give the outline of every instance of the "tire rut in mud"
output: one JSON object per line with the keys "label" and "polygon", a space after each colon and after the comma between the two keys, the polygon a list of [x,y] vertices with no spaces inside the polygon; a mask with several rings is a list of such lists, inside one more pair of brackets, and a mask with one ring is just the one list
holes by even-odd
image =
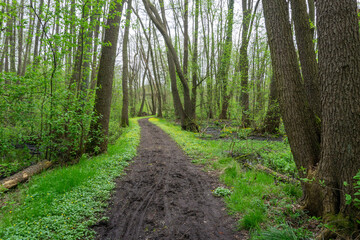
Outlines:
{"label": "tire rut in mud", "polygon": [[102,240],[109,239],[133,240],[142,239],[171,239],[222,240],[241,239],[240,233],[234,231],[235,221],[227,214],[222,200],[213,196],[210,191],[216,184],[216,180],[209,176],[198,167],[192,164],[189,159],[171,138],[159,128],[151,123],[146,119],[141,119],[139,123],[141,127],[141,139],[137,156],[126,172],[126,176],[117,179],[116,187],[112,196],[107,214],[110,220],[101,222],[92,228],[97,232],[97,238]]}

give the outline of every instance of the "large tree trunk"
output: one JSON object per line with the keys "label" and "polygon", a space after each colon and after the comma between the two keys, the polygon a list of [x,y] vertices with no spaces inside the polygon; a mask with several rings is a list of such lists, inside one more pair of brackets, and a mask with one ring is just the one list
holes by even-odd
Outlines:
{"label": "large tree trunk", "polygon": [[105,29],[105,35],[104,42],[111,43],[108,45],[103,45],[100,60],[97,81],[97,86],[94,110],[95,116],[91,123],[89,135],[89,141],[86,147],[87,152],[92,153],[101,153],[107,151],[108,140],[107,138],[108,134],[110,113],[112,92],[112,88],[115,62],[116,57],[117,43],[119,32],[121,14],[123,7],[123,3],[120,3],[116,0],[111,1],[111,8],[107,22],[108,28]]}
{"label": "large tree trunk", "polygon": [[[360,161],[358,160],[360,152],[360,116],[359,112],[360,98],[360,85],[359,81],[360,69],[360,42],[358,30],[356,0],[348,0],[340,2],[335,0],[328,1],[322,0],[317,0],[317,22],[319,38],[319,72],[321,91],[322,124],[321,133],[321,148],[318,147],[320,142],[317,137],[314,116],[307,106],[305,90],[302,85],[291,34],[291,28],[288,21],[287,4],[285,0],[263,0],[264,12],[271,53],[279,91],[281,111],[291,147],[300,176],[314,180],[303,185],[305,201],[305,207],[311,214],[326,217],[336,214],[350,215],[351,219],[359,215],[359,210],[352,205],[346,205],[345,193],[354,196],[354,175],[360,170]],[[306,168],[306,175],[302,172]],[[344,185],[345,181],[349,185]]]}
{"label": "large tree trunk", "polygon": [[[349,214],[353,217],[360,212],[355,208],[351,205],[346,205],[345,194],[349,194],[353,196],[354,192],[354,180],[353,178],[360,168],[360,163],[359,159],[360,153],[360,83],[359,79],[360,73],[360,44],[357,14],[357,5],[356,0],[345,0],[340,2],[335,0],[317,0],[317,17],[319,53],[319,72],[321,87],[322,125],[321,154],[321,160],[317,174],[319,180],[324,180],[325,186],[322,190],[322,194],[317,194],[317,197],[308,200],[308,206],[315,202],[322,206],[322,215],[342,213]],[[350,183],[345,187],[344,182]]]}
{"label": "large tree trunk", "polygon": [[124,127],[129,126],[129,122],[128,111],[129,106],[128,85],[129,79],[128,68],[128,54],[127,50],[129,37],[130,24],[131,14],[131,6],[132,0],[128,0],[127,3],[126,17],[125,28],[123,43],[123,52],[122,50],[123,56],[122,55],[123,63],[123,71],[122,80],[123,102],[122,109],[121,122],[121,126]]}
{"label": "large tree trunk", "polygon": [[[263,4],[265,20],[271,54],[274,70],[276,83],[279,94],[281,112],[291,148],[297,168],[301,177],[305,177],[309,174],[304,173],[304,168],[309,173],[313,172],[313,167],[318,163],[320,152],[319,139],[316,130],[315,118],[305,101],[305,90],[301,81],[301,76],[299,68],[289,20],[288,6],[286,0],[262,0]],[[309,193],[304,186],[304,196],[306,199]]]}

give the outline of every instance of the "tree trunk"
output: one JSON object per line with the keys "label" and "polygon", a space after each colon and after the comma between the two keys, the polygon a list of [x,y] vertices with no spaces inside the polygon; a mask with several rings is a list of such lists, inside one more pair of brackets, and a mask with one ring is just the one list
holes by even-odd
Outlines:
{"label": "tree trunk", "polygon": [[271,78],[270,89],[268,107],[265,119],[263,128],[260,132],[265,132],[271,134],[275,134],[279,132],[280,118],[280,111],[278,101],[278,93],[276,87],[276,82],[274,78],[274,73]]}
{"label": "tree trunk", "polygon": [[129,34],[131,15],[131,6],[132,0],[128,0],[127,3],[126,18],[125,25],[125,29],[123,43],[123,52],[122,50],[123,56],[122,55],[123,63],[123,73],[122,80],[123,102],[122,108],[121,123],[121,127],[125,127],[129,126],[129,122],[128,111],[129,106],[128,85],[129,79],[128,68],[128,52],[127,50],[128,46]]}
{"label": "tree trunk", "polygon": [[[151,45],[156,46],[154,40],[154,43],[152,44],[149,38],[149,42],[150,54],[152,63],[153,71],[155,86],[157,90],[156,93],[158,101],[157,100],[158,106],[157,117],[163,117],[162,112],[162,104],[161,91],[161,87],[160,78],[158,72],[159,70],[157,62],[158,62],[158,59],[156,51],[153,51],[153,49],[151,46]],[[153,30],[154,36],[156,35],[154,27]],[[153,39],[155,40],[155,38]]]}
{"label": "tree trunk", "polygon": [[221,119],[227,119],[227,112],[229,104],[230,97],[229,96],[227,88],[228,88],[228,75],[230,62],[231,58],[232,44],[232,38],[233,22],[234,0],[230,0],[229,5],[227,20],[227,24],[226,37],[224,47],[224,51],[220,61],[220,65],[219,70],[218,77],[217,77],[222,87],[221,91],[222,97],[222,106],[221,111],[219,117]]}
{"label": "tree trunk", "polygon": [[149,82],[151,93],[151,104],[152,102],[151,109],[151,115],[156,115],[156,103],[154,89],[153,83],[153,79],[151,75],[149,68],[148,71],[148,76]]}
{"label": "tree trunk", "polygon": [[137,114],[139,117],[143,115],[143,110],[145,102],[146,92],[145,85],[146,71],[147,71],[146,69],[143,76],[142,85],[142,99],[140,108],[138,114]]}
{"label": "tree trunk", "polygon": [[312,37],[314,38],[315,30],[315,0],[308,0],[309,15],[311,26]]}
{"label": "tree trunk", "polygon": [[183,65],[183,72],[186,78],[188,78],[188,68],[189,50],[189,44],[188,25],[188,0],[184,0],[184,25],[183,30],[184,28],[184,34],[183,38],[184,38],[184,48]]}
{"label": "tree trunk", "polygon": [[32,43],[32,37],[34,30],[34,16],[32,12],[30,14],[30,22],[28,26],[29,26],[28,35],[26,42],[25,53],[23,61],[22,68],[20,75],[23,76],[24,76],[26,72],[26,68],[29,63],[30,65],[30,50]]}
{"label": "tree trunk", "polygon": [[[305,90],[301,82],[301,76],[299,68],[289,20],[288,6],[286,0],[262,0],[263,4],[266,27],[274,70],[276,83],[279,94],[279,100],[281,112],[291,148],[297,168],[301,177],[305,177],[313,171],[313,167],[318,163],[320,154],[319,139],[316,130],[315,118],[305,101]],[[309,192],[303,185],[304,197],[308,197]],[[304,174],[304,169],[308,172]]]}
{"label": "tree trunk", "polygon": [[20,17],[19,21],[18,38],[18,57],[17,74],[20,75],[21,75],[23,59],[22,55],[23,53],[23,32],[24,24],[23,26],[24,12],[24,0],[21,0],[20,7]]}
{"label": "tree trunk", "polygon": [[16,55],[15,57],[16,51],[16,28],[13,26],[16,26],[16,18],[17,2],[15,1],[13,1],[11,6],[10,8],[11,10],[9,18],[8,27],[9,28],[8,31],[10,34],[9,36],[8,34],[9,40],[9,46],[10,52],[9,56],[10,62],[10,72],[16,73]]}
{"label": "tree trunk", "polygon": [[292,17],[295,26],[296,40],[298,46],[299,52],[299,56],[301,65],[301,69],[307,97],[308,103],[311,109],[316,115],[319,119],[321,115],[320,98],[320,89],[318,79],[318,66],[315,53],[312,32],[311,32],[309,16],[307,12],[306,0],[291,0],[291,4],[293,17]]}
{"label": "tree trunk", "polygon": [[[41,20],[39,19],[37,19],[36,31],[35,36],[33,59],[33,63],[35,64],[38,62],[37,58],[39,53],[40,37],[41,34],[42,36],[42,31]],[[44,0],[40,0],[38,13],[36,14],[39,16],[41,16],[43,11]]]}
{"label": "tree trunk", "polygon": [[192,119],[190,115],[191,111],[190,110],[191,106],[190,91],[187,77],[181,68],[179,59],[175,49],[169,36],[167,32],[166,26],[160,16],[155,6],[151,4],[148,0],[143,0],[144,5],[147,12],[150,18],[162,35],[168,50],[173,63],[174,63],[175,68],[183,87],[184,97],[184,109],[183,114],[184,112],[182,123],[182,128],[186,130],[194,131],[198,131],[198,127],[194,119]]}
{"label": "tree trunk", "polygon": [[89,136],[89,141],[87,144],[86,149],[88,153],[101,153],[107,151],[108,140],[107,138],[108,134],[110,113],[113,81],[114,69],[119,31],[121,14],[123,7],[123,3],[120,3],[116,0],[112,0],[110,11],[107,23],[108,28],[105,29],[105,35],[104,42],[111,44],[107,45],[103,45],[100,60],[97,81],[97,86],[94,109],[95,117],[91,122]]}
{"label": "tree trunk", "polygon": [[[360,168],[359,156],[360,152],[360,84],[359,80],[360,72],[360,44],[356,0],[345,0],[340,2],[335,0],[317,0],[317,18],[319,53],[319,72],[321,87],[322,127],[321,152],[321,159],[317,173],[318,179],[324,181],[326,187],[322,189],[322,194],[318,193],[308,200],[308,206],[317,202],[322,208],[321,215],[343,213],[352,217],[359,216],[359,210],[352,205],[346,205],[345,194],[349,194],[354,197],[354,177]],[[344,182],[350,183],[345,187]]]}
{"label": "tree trunk", "polygon": [[242,125],[246,128],[250,126],[249,99],[248,81],[249,75],[249,67],[248,52],[247,54],[249,41],[248,36],[251,14],[251,9],[248,9],[247,0],[242,0],[243,17],[242,26],[243,30],[242,31],[242,43],[240,49],[240,58],[239,65],[241,80],[241,96],[242,118]]}
{"label": "tree trunk", "polygon": [[195,120],[196,116],[196,111],[197,95],[198,75],[199,68],[198,65],[198,41],[199,21],[199,7],[200,3],[199,0],[195,0],[195,17],[194,42],[192,62],[192,92],[190,114],[190,118]]}

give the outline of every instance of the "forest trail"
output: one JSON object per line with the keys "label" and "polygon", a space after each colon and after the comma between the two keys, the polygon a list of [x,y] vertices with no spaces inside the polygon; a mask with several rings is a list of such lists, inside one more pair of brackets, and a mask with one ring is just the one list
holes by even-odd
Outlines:
{"label": "forest trail", "polygon": [[118,179],[106,216],[110,217],[108,221],[103,221],[93,227],[98,234],[97,238],[102,240],[109,239],[113,240],[162,239],[176,240],[180,239],[213,240],[221,240],[242,239],[241,234],[235,231],[235,220],[227,214],[222,199],[214,197],[210,191],[216,187],[216,179],[209,176],[198,166],[193,165],[185,154],[169,136],[158,127],[151,123],[147,119],[143,119],[138,121],[141,127],[141,140],[137,156],[124,177]]}

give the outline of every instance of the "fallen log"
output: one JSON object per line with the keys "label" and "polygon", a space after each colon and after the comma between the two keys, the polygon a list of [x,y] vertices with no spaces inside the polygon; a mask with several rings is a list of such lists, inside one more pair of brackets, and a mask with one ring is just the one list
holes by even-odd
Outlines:
{"label": "fallen log", "polygon": [[44,160],[23,170],[23,171],[17,173],[11,176],[0,181],[0,190],[3,191],[7,191],[7,190],[17,186],[19,184],[26,181],[31,177],[50,167],[53,163],[47,160]]}

